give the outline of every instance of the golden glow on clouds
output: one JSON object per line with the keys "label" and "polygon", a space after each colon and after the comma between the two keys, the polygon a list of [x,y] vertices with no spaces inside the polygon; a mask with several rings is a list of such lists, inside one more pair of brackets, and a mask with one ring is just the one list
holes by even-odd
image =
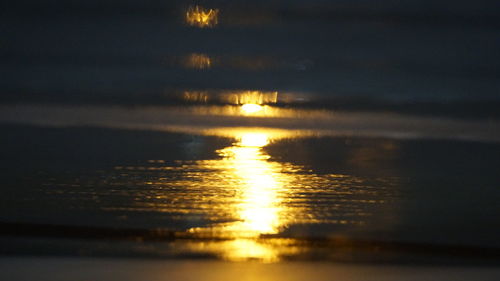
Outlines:
{"label": "golden glow on clouds", "polygon": [[218,24],[218,20],[219,10],[217,9],[208,9],[197,5],[195,6],[190,6],[186,12],[185,16],[185,20],[187,24],[193,26],[201,28],[213,27]]}

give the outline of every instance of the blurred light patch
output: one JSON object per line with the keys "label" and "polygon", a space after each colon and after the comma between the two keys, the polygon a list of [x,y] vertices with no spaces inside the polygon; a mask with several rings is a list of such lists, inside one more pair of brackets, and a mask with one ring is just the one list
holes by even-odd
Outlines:
{"label": "blurred light patch", "polygon": [[241,134],[239,145],[245,147],[262,147],[268,144],[269,143],[268,139],[268,135],[264,133],[246,133],[242,135]]}
{"label": "blurred light patch", "polygon": [[[214,225],[207,227],[192,228],[189,232],[194,234],[211,236],[215,234],[218,236],[236,238],[237,240],[230,243],[231,252],[225,252],[224,255],[229,255],[227,259],[251,258],[256,256],[266,259],[275,259],[274,254],[265,247],[255,246],[255,242],[243,240],[239,239],[257,238],[262,234],[277,234],[286,223],[288,216],[282,215],[289,211],[281,204],[288,182],[293,181],[293,175],[281,171],[288,169],[279,163],[268,161],[269,156],[261,149],[268,144],[272,133],[268,131],[255,129],[242,129],[233,131],[236,142],[231,146],[218,150],[217,154],[223,159],[205,161],[199,163],[204,170],[219,171],[216,173],[220,179],[214,182],[233,190],[235,195],[222,206],[225,213],[236,219],[233,221]],[[202,182],[212,182],[212,178],[205,178]]]}
{"label": "blurred light patch", "polygon": [[197,27],[202,28],[207,28],[216,26],[218,24],[218,20],[219,10],[217,9],[208,9],[197,5],[195,6],[191,6],[187,9],[185,19],[188,25]]}
{"label": "blurred light patch", "polygon": [[305,251],[297,242],[291,239],[273,239],[259,240],[251,239],[217,240],[200,243],[195,241],[190,241],[186,243],[179,244],[178,246],[183,252],[204,253],[213,253],[221,257],[226,260],[239,262],[242,261],[255,260],[268,263],[279,262],[284,255],[288,256],[295,255]]}
{"label": "blurred light patch", "polygon": [[184,101],[196,103],[206,103],[210,100],[210,96],[208,92],[204,91],[186,91],[182,93],[182,98]]}
{"label": "blurred light patch", "polygon": [[[236,117],[249,117],[256,118],[254,117],[265,118],[280,118],[299,119],[303,120],[316,118],[320,120],[332,119],[334,113],[323,110],[315,110],[283,108],[267,105],[257,105],[248,107],[244,105],[240,106],[235,105],[215,106],[192,106],[183,110],[194,115],[198,115]],[[194,96],[196,98],[210,100],[209,96],[202,95]]]}
{"label": "blurred light patch", "polygon": [[222,101],[227,103],[240,105],[247,104],[255,104],[260,105],[265,104],[276,103],[278,99],[278,92],[274,91],[273,92],[255,91],[236,91],[234,92],[230,92],[222,93],[221,96]]}
{"label": "blurred light patch", "polygon": [[216,127],[210,128],[190,126],[169,126],[167,130],[182,133],[230,138],[237,140],[237,145],[242,146],[251,146],[262,147],[279,140],[286,139],[290,139],[317,136],[314,131],[280,129],[273,128],[253,127]]}
{"label": "blurred light patch", "polygon": [[263,108],[263,107],[257,104],[245,104],[241,106],[242,111],[246,114],[251,114],[256,113],[262,110]]}
{"label": "blurred light patch", "polygon": [[[228,213],[234,220],[205,227],[190,228],[189,232],[194,235],[227,237],[233,239],[216,245],[212,245],[212,249],[204,250],[215,252],[226,260],[239,261],[252,259],[268,262],[274,262],[280,260],[280,253],[276,248],[256,240],[263,234],[278,234],[292,216],[286,213],[292,212],[298,216],[303,211],[298,208],[290,209],[281,204],[287,193],[287,185],[295,179],[291,173],[283,173],[284,170],[295,171],[277,162],[269,161],[269,156],[261,149],[267,145],[272,134],[270,131],[241,129],[235,131],[234,137],[237,141],[233,145],[216,151],[223,159],[204,161],[200,165],[204,170],[219,171],[211,174],[220,178],[216,185],[227,185],[227,191],[233,190],[234,196],[228,197],[221,206],[224,213]],[[212,178],[205,178],[201,183],[213,182]],[[197,248],[200,244],[192,244]]]}
{"label": "blurred light patch", "polygon": [[256,71],[277,70],[283,70],[302,71],[310,69],[313,65],[312,59],[302,59],[300,60],[275,57],[252,55],[209,55],[201,53],[191,53],[179,56],[166,56],[163,61],[174,66],[179,66],[185,68],[194,69],[219,68],[219,69],[248,71],[252,72]]}
{"label": "blurred light patch", "polygon": [[239,138],[240,141],[233,146],[220,151],[221,155],[232,162],[233,171],[242,184],[240,187],[242,192],[242,199],[236,208],[238,216],[240,220],[227,226],[237,233],[244,233],[244,236],[257,237],[261,234],[273,234],[278,233],[280,226],[284,223],[283,218],[279,215],[282,210],[280,206],[281,199],[278,194],[285,186],[282,184],[287,181],[286,175],[281,174],[276,165],[267,161],[268,155],[264,154],[261,148],[268,144],[266,133],[244,133]]}
{"label": "blurred light patch", "polygon": [[230,241],[222,245],[226,248],[222,252],[223,257],[227,260],[234,261],[245,261],[250,259],[254,260],[258,260],[266,262],[275,262],[279,261],[279,256],[274,248],[268,246],[264,244],[261,244],[256,241],[247,239],[239,239]]}
{"label": "blurred light patch", "polygon": [[188,55],[183,58],[182,63],[183,67],[193,69],[207,69],[212,67],[212,59],[208,56],[204,54],[194,53]]}
{"label": "blurred light patch", "polygon": [[243,90],[235,90],[233,91],[184,91],[182,95],[182,99],[186,101],[195,103],[196,102],[205,103],[208,101],[229,104],[238,105],[251,104],[255,105],[270,104],[277,103],[278,99],[278,92],[276,91]]}

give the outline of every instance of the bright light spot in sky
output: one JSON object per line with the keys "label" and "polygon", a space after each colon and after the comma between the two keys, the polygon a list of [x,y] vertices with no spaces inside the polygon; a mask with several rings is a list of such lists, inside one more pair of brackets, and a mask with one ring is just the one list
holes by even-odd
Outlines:
{"label": "bright light spot in sky", "polygon": [[241,106],[242,111],[247,114],[250,114],[255,113],[260,111],[264,108],[260,105],[256,104],[245,104]]}

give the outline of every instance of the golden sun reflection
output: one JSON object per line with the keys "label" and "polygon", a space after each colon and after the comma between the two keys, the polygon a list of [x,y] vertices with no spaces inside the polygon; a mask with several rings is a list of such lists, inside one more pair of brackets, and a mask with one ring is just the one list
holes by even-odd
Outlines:
{"label": "golden sun reflection", "polygon": [[216,26],[218,22],[218,18],[219,10],[217,9],[207,9],[200,6],[190,6],[186,12],[185,17],[186,23],[192,26],[203,28]]}
{"label": "golden sun reflection", "polygon": [[257,104],[245,104],[241,106],[242,111],[246,114],[252,114],[260,111],[264,108],[263,107]]}
{"label": "golden sun reflection", "polygon": [[[190,250],[201,251],[218,252],[224,259],[235,261],[254,259],[266,262],[274,262],[279,261],[280,255],[299,251],[293,247],[278,247],[274,245],[259,242],[259,236],[267,234],[278,234],[287,224],[291,217],[290,212],[294,213],[295,218],[300,217],[300,207],[291,210],[282,203],[288,192],[287,187],[295,178],[291,173],[294,168],[269,160],[270,156],[262,149],[275,139],[281,136],[279,132],[262,129],[232,129],[232,136],[236,141],[233,145],[217,151],[218,155],[223,159],[205,161],[200,167],[208,167],[219,171],[219,177],[236,191],[236,198],[228,201],[223,211],[229,212],[234,219],[229,222],[218,223],[207,227],[191,228],[188,233],[202,236],[231,238],[223,241],[210,243],[193,243]],[[281,253],[279,249],[286,249],[287,253]]]}
{"label": "golden sun reflection", "polygon": [[[165,204],[165,211],[185,214],[187,216],[203,215],[209,222],[203,226],[193,227],[187,230],[189,237],[208,238],[207,242],[195,242],[185,245],[189,251],[214,253],[223,258],[231,261],[256,260],[267,262],[278,262],[283,255],[297,254],[302,250],[292,245],[284,246],[278,243],[290,243],[285,238],[276,238],[271,244],[268,237],[280,236],[290,225],[323,223],[358,226],[364,225],[364,218],[370,215],[370,205],[383,204],[383,202],[370,201],[352,197],[356,192],[360,194],[371,194],[363,185],[357,190],[360,180],[349,176],[336,174],[318,175],[300,166],[285,162],[274,161],[264,148],[275,141],[297,136],[291,131],[273,129],[240,127],[242,128],[222,128],[201,132],[201,134],[229,137],[234,139],[233,145],[215,151],[220,158],[190,162],[182,162],[182,166],[167,169],[182,172],[183,178],[167,185],[171,188],[182,190],[187,189],[192,191],[182,194],[187,197],[174,205]],[[306,194],[321,193],[323,199],[328,198],[334,203],[311,209],[304,196]],[[327,211],[330,217],[320,218]]]}
{"label": "golden sun reflection", "polygon": [[[239,237],[258,237],[262,234],[274,234],[279,232],[280,227],[286,224],[279,215],[282,211],[279,193],[283,191],[284,185],[286,181],[286,177],[281,173],[281,169],[277,163],[267,161],[269,156],[262,151],[262,147],[266,146],[269,142],[269,136],[264,133],[249,132],[240,134],[236,139],[239,141],[232,146],[219,150],[218,154],[223,157],[225,164],[233,179],[239,182],[239,189],[240,198],[239,203],[234,205],[233,211],[238,219],[237,221],[221,225],[221,232],[230,233]],[[195,231],[202,231],[201,228]]]}
{"label": "golden sun reflection", "polygon": [[[206,159],[176,161],[175,164],[168,164],[163,160],[150,160],[146,166],[120,166],[115,168],[117,174],[112,174],[113,180],[122,179],[127,186],[145,186],[140,191],[134,206],[113,206],[105,210],[151,211],[159,212],[184,222],[190,227],[184,228],[180,233],[191,240],[183,245],[185,251],[214,254],[224,259],[235,261],[252,259],[267,262],[279,261],[283,256],[298,254],[301,250],[300,245],[293,242],[292,236],[287,236],[296,226],[322,224],[338,225],[339,229],[351,226],[351,230],[358,227],[365,227],[367,217],[372,216],[374,208],[381,210],[390,194],[362,178],[340,174],[316,174],[305,166],[297,165],[281,160],[275,160],[267,153],[269,145],[285,139],[302,137],[305,132],[266,128],[236,127],[219,127],[205,130],[178,128],[177,132],[184,132],[192,134],[232,138],[232,144],[216,151],[217,157]],[[192,142],[186,144],[186,153],[198,153],[202,144],[199,138],[193,137]],[[392,182],[384,180],[382,186],[387,187]],[[140,178],[146,172],[147,178]]]}
{"label": "golden sun reflection", "polygon": [[269,138],[267,134],[263,133],[256,133],[250,132],[252,133],[246,133],[241,136],[240,139],[239,145],[245,147],[262,147],[268,144],[269,142],[268,138]]}

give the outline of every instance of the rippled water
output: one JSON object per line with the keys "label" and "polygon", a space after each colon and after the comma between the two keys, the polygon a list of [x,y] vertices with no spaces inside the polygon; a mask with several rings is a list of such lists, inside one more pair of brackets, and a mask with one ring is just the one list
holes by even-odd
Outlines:
{"label": "rippled water", "polygon": [[262,149],[268,142],[268,136],[264,133],[242,133],[240,140],[233,145],[216,151],[220,159],[202,160],[176,161],[173,166],[165,164],[164,160],[150,160],[140,166],[117,166],[104,181],[111,186],[131,186],[126,195],[135,197],[132,206],[106,206],[104,210],[151,211],[183,215],[182,219],[201,218],[211,223],[207,227],[191,227],[187,232],[220,237],[258,237],[262,234],[278,234],[289,225],[318,223],[366,225],[366,217],[374,216],[374,212],[384,212],[386,208],[385,204],[394,198],[393,179],[378,179],[372,180],[339,174],[315,174],[312,170],[291,163],[274,161]]}

